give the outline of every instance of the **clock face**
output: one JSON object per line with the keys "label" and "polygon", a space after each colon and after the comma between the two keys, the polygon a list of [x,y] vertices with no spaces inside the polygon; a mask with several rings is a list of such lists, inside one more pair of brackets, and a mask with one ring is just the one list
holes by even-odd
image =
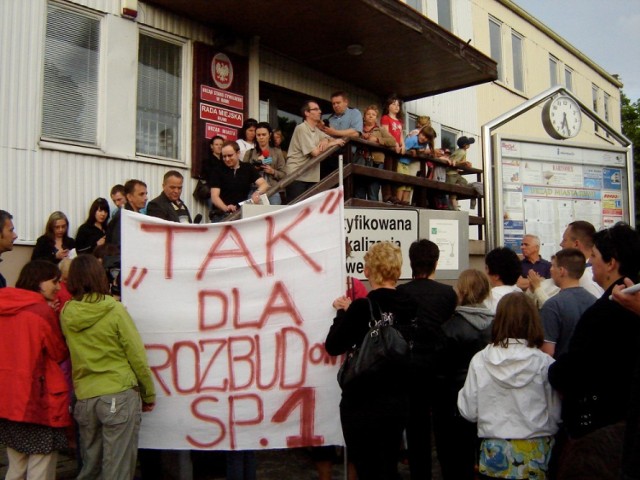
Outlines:
{"label": "clock face", "polygon": [[580,132],[582,115],[580,107],[572,98],[565,96],[559,96],[550,100],[543,109],[543,124],[547,133],[554,138],[561,139],[573,138]]}

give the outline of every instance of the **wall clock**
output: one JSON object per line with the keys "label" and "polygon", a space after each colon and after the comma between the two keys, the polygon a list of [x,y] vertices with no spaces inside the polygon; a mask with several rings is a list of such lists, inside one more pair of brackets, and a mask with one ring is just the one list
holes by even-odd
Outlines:
{"label": "wall clock", "polygon": [[552,137],[558,139],[567,139],[575,137],[580,131],[582,120],[582,113],[579,105],[572,97],[561,95],[553,98],[548,101],[543,108],[542,115],[542,119],[543,125],[547,133]]}

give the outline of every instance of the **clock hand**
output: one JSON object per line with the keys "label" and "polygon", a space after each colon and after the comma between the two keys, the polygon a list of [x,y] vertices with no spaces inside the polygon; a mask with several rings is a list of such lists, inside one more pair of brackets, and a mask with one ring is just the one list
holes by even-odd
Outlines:
{"label": "clock hand", "polygon": [[567,112],[563,113],[563,120],[561,124],[562,127],[566,129],[567,135],[569,135],[571,134],[568,123],[566,113]]}

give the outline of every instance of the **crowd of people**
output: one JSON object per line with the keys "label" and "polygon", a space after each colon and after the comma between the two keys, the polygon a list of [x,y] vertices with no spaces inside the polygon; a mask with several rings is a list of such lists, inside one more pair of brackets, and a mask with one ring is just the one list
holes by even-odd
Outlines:
{"label": "crowd of people", "polygon": [[[343,386],[340,414],[348,454],[360,479],[397,479],[397,464],[404,443],[412,479],[431,478],[431,432],[444,479],[505,478],[615,478],[621,470],[626,478],[638,478],[640,367],[640,293],[626,294],[622,290],[638,281],[640,237],[632,227],[621,223],[597,232],[589,222],[577,221],[566,226],[559,251],[548,261],[540,256],[540,239],[531,233],[522,238],[522,259],[511,249],[499,246],[485,255],[485,271],[462,271],[455,288],[433,280],[439,257],[439,246],[423,238],[409,247],[413,280],[398,285],[403,257],[399,247],[388,242],[375,243],[366,254],[364,273],[372,289],[367,294],[360,282],[349,284],[346,295],[334,301],[337,314],[324,343],[329,355],[342,355],[359,346],[371,326],[371,318],[384,318],[403,332],[412,345],[410,362],[399,369],[396,364]],[[0,303],[0,387],[13,394],[0,401],[0,443],[8,447],[9,478],[55,478],[56,451],[66,446],[72,421],[67,407],[73,402],[82,463],[79,479],[97,478],[103,470],[122,478],[131,478],[136,467],[136,447],[142,412],[154,409],[155,393],[142,342],[131,317],[115,298],[104,264],[106,250],[117,247],[107,241],[113,231],[106,225],[110,207],[104,199],[95,199],[75,239],[69,236],[69,221],[61,211],[52,213],[27,265],[22,270],[14,289],[1,278]],[[178,171],[170,171],[164,176],[162,193],[146,205],[146,184],[135,179],[111,191],[115,203],[123,195],[126,208],[176,222],[192,222],[191,214],[180,199],[183,178]],[[10,213],[0,210],[0,254],[11,249],[16,236]],[[255,458],[250,454],[229,457],[229,465],[249,463],[255,476]],[[223,145],[222,152],[237,159],[236,145]],[[332,473],[317,450],[319,472]],[[72,254],[85,244],[85,254]]]}
{"label": "crowd of people", "polygon": [[[360,479],[398,479],[397,464],[405,447],[412,479],[431,479],[431,431],[444,480],[498,478],[521,479],[640,479],[640,293],[625,293],[623,289],[637,283],[640,270],[640,234],[623,222],[597,232],[587,221],[571,222],[564,232],[560,250],[548,262],[539,255],[539,237],[527,234],[522,243],[523,260],[510,248],[498,247],[485,256],[485,272],[472,269],[462,272],[454,288],[433,280],[439,253],[438,247],[427,239],[414,243],[409,250],[413,280],[398,286],[402,259],[400,248],[388,242],[374,244],[366,254],[364,273],[372,287],[366,299],[337,298],[333,307],[338,311],[326,340],[326,350],[333,355],[350,354],[361,347],[374,319],[382,318],[404,333],[412,347],[407,365],[390,361],[370,375],[362,375],[343,385],[340,414],[348,452]],[[556,288],[536,295],[546,277]]]}
{"label": "crowd of people", "polygon": [[[425,116],[420,128],[406,135],[402,121],[401,100],[392,95],[385,104],[382,117],[378,120],[380,110],[377,105],[370,105],[362,112],[349,106],[349,95],[342,90],[331,95],[332,113],[323,120],[320,105],[311,100],[305,102],[301,109],[302,122],[295,128],[286,151],[282,149],[284,137],[280,130],[273,130],[268,123],[249,118],[244,123],[235,142],[230,142],[218,135],[209,140],[210,156],[202,160],[200,180],[211,188],[211,196],[204,198],[211,209],[210,219],[217,222],[234,212],[246,201],[259,201],[253,195],[257,190],[261,194],[270,188],[269,203],[279,205],[294,199],[314,186],[336,163],[328,160],[321,165],[307,167],[310,161],[333,146],[343,146],[347,138],[359,138],[379,145],[352,147],[356,164],[414,175],[409,166],[418,154],[425,154],[439,158],[445,164],[458,167],[469,167],[470,163],[466,161],[466,151],[475,140],[462,136],[458,142],[459,147],[453,154],[447,149],[436,149],[435,144],[436,132],[431,126],[430,118]],[[410,205],[412,201],[412,188],[408,186],[393,187],[392,183],[357,179],[354,197],[401,205]],[[467,182],[458,170],[435,165],[429,161],[428,178],[464,186]],[[449,196],[449,203],[431,200],[430,207],[459,210],[456,196]],[[273,191],[272,187],[288,176],[297,172],[301,174],[282,191]],[[385,154],[378,146],[402,155],[395,161],[393,156]]]}
{"label": "crowd of people", "polygon": [[[468,270],[461,273],[455,288],[433,280],[439,257],[439,246],[423,238],[409,248],[413,280],[398,285],[403,258],[399,247],[385,241],[372,246],[366,255],[364,273],[372,290],[366,295],[361,284],[350,284],[346,295],[335,300],[336,315],[324,344],[329,355],[342,355],[360,346],[373,318],[384,318],[403,332],[411,344],[411,362],[399,369],[396,364],[344,387],[339,411],[349,456],[360,479],[397,479],[397,465],[404,444],[412,480],[431,478],[431,432],[444,479],[505,478],[640,478],[639,444],[640,400],[640,295],[621,291],[638,281],[640,269],[640,236],[624,223],[597,232],[587,221],[574,221],[565,228],[559,250],[548,262],[540,256],[540,238],[528,233],[522,240],[522,261],[512,249],[500,246],[485,255],[485,271]],[[196,223],[182,197],[184,177],[172,169],[164,175],[161,193],[149,202],[146,182],[134,179],[110,189],[113,210],[105,198],[94,199],[74,238],[67,215],[57,210],[50,215],[31,257],[12,289],[0,273],[0,388],[7,393],[0,404],[0,444],[6,445],[10,464],[7,479],[55,479],[56,452],[67,445],[73,421],[68,408],[73,403],[82,466],[78,479],[134,477],[141,414],[154,408],[155,392],[143,345],[132,319],[117,300],[119,280],[106,265],[119,257],[121,208],[179,223]],[[277,146],[284,136],[267,123],[247,120],[235,142],[216,137],[211,140],[211,161],[204,164],[213,221],[221,221],[248,200],[256,202],[286,176],[301,169],[312,158],[354,136],[390,148],[409,159],[422,152],[448,159],[447,153],[435,147],[436,135],[427,116],[410,136],[404,139],[399,98],[389,98],[378,126],[379,107],[370,105],[363,115],[349,106],[348,94],[337,91],[331,99],[334,112],[324,124],[318,103],[309,100],[302,106],[303,122],[294,131],[287,153]],[[356,186],[358,196],[401,204],[411,202],[411,186],[392,191],[390,184],[369,181]],[[314,166],[286,187],[286,198],[296,198],[320,180],[320,166]],[[0,255],[12,249],[16,237],[11,214],[0,209]],[[389,156],[357,146],[355,159],[371,167],[391,169]],[[249,454],[229,455],[229,479],[249,465],[247,475],[255,477],[255,459]],[[451,164],[464,166],[471,139],[461,136]],[[432,170],[448,183],[463,183],[457,172]],[[156,476],[157,458],[150,454],[146,479]],[[332,475],[317,449],[321,480]],[[282,203],[281,192],[270,192],[269,204]],[[400,161],[397,170],[406,173],[406,162]],[[453,195],[448,206],[459,208]]]}

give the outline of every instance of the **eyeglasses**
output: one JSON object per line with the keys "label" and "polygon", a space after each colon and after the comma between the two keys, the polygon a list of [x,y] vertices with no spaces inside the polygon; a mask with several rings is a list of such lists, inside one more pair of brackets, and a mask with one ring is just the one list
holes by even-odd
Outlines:
{"label": "eyeglasses", "polygon": [[321,109],[319,108],[311,108],[307,111],[321,111]]}

